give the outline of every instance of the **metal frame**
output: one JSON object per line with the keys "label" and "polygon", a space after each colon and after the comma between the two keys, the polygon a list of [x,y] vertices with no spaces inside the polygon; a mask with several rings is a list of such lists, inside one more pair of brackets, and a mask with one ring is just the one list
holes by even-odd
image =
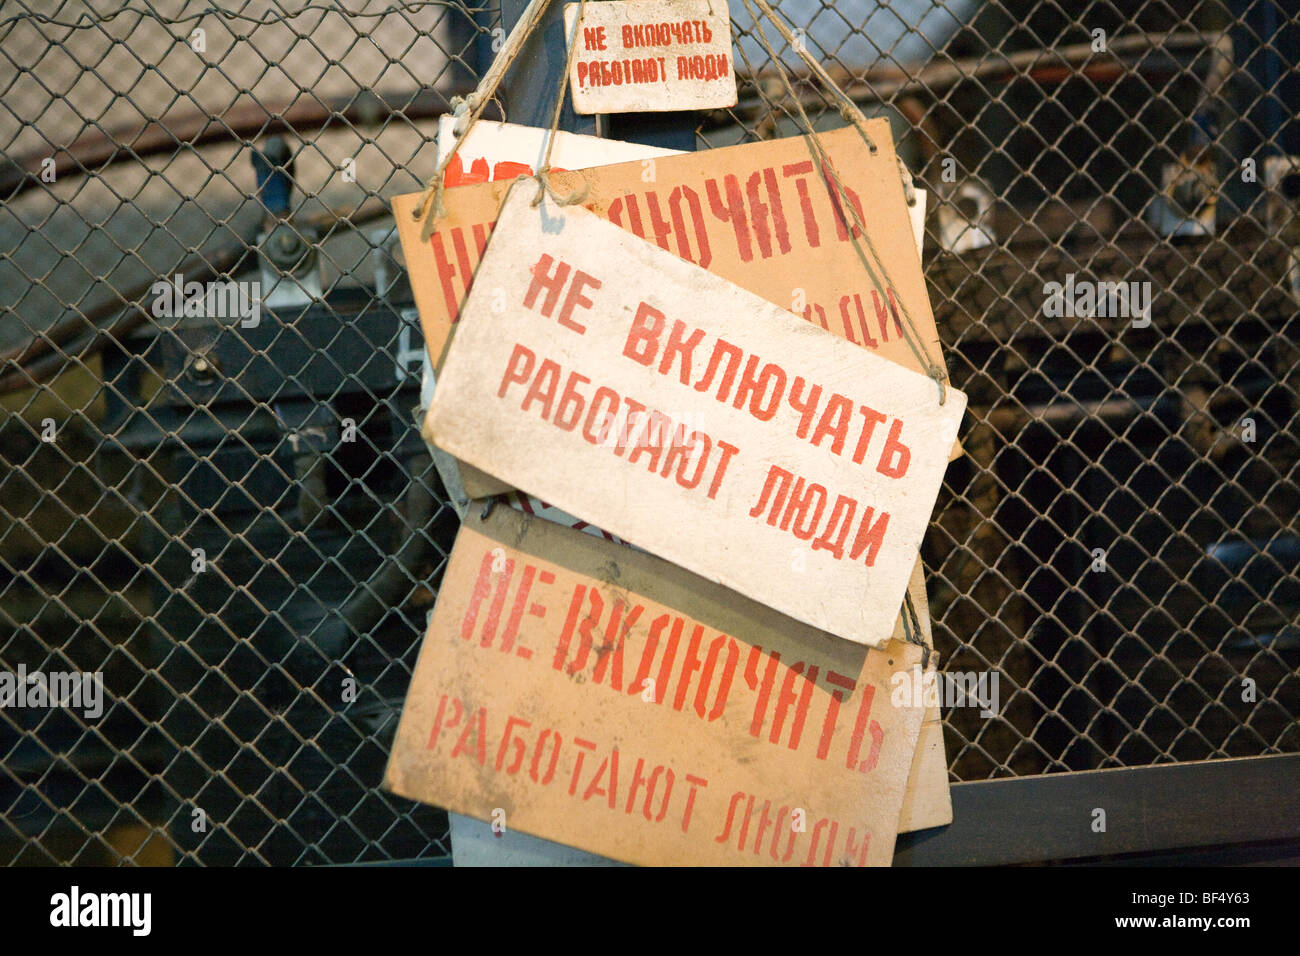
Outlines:
{"label": "metal frame", "polygon": [[[1290,754],[1034,776],[952,784],[954,822],[946,827],[900,835],[896,846],[894,866],[985,865],[1027,863],[1300,839],[1300,755]],[[1105,832],[1093,831],[1095,809],[1105,810]]]}

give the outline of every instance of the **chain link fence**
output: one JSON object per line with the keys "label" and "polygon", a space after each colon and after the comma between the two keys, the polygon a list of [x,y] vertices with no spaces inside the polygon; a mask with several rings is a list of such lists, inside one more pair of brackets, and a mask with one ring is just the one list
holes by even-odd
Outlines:
{"label": "chain link fence", "polygon": [[[501,10],[450,2],[0,3],[0,460],[0,672],[100,674],[103,708],[0,708],[0,861],[8,863],[345,863],[444,858],[450,851],[446,815],[378,790],[388,746],[457,522],[418,434],[421,341],[386,205],[433,170],[436,120],[490,62]],[[889,118],[901,153],[930,199],[923,262],[952,381],[970,396],[962,458],[950,466],[923,551],[937,647],[947,670],[996,672],[1003,706],[991,720],[963,707],[944,716],[954,781],[1300,751],[1300,553],[1297,404],[1300,387],[1300,20],[1281,0],[1217,0],[1195,4],[785,0],[778,10],[866,113]],[[789,45],[767,57],[743,2],[731,2],[742,94],[737,108],[697,115],[700,149],[798,133],[781,69],[820,128],[842,123]],[[185,315],[188,282],[256,286],[261,314]]]}

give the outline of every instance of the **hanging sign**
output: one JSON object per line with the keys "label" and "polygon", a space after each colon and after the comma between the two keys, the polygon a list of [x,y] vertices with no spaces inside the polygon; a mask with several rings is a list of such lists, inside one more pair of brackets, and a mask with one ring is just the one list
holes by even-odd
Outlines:
{"label": "hanging sign", "polygon": [[[873,154],[856,129],[848,128],[820,134],[841,186],[831,190],[815,166],[808,139],[799,137],[617,164],[550,176],[561,195],[583,190],[583,205],[617,225],[790,311],[804,320],[905,367],[922,370],[918,352],[941,364],[942,353],[915,244],[914,219],[910,222],[887,120],[868,120],[865,129],[878,148]],[[507,180],[448,190],[444,196],[445,215],[428,242],[419,242],[420,224],[411,216],[420,194],[400,195],[393,204],[426,344],[435,363],[440,360],[510,184]],[[462,468],[464,491],[472,498],[508,491],[508,487],[470,468]],[[865,230],[860,233],[849,210],[856,210]]]}
{"label": "hanging sign", "polygon": [[457,538],[402,713],[385,778],[387,790],[489,822],[500,832],[522,832],[627,862],[650,865],[888,865],[924,709],[892,700],[892,687],[920,663],[921,648],[894,640],[874,650],[833,638],[653,557],[498,507],[485,519],[471,511]]}
{"label": "hanging sign", "polygon": [[[463,137],[445,172],[444,186],[456,187],[493,182],[510,183],[520,175],[530,175],[545,163],[550,136],[548,130],[513,124],[479,120]],[[595,166],[675,155],[680,151],[558,131],[549,149],[552,169],[582,169]],[[457,514],[463,514],[470,499],[506,492],[509,488],[435,448],[433,460]],[[427,258],[428,247],[418,242],[419,227],[413,227],[409,211],[397,220],[405,254],[416,259],[410,274],[422,320],[439,302],[426,294],[421,253]],[[438,124],[436,162],[439,166],[457,144],[454,116],[442,116]],[[450,321],[433,321],[432,325],[440,330],[437,343],[427,343],[432,362],[440,358]],[[533,499],[522,499],[521,503],[545,509],[549,518],[574,525],[579,521]],[[462,263],[468,253],[464,244],[466,232],[455,230],[448,245]],[[442,233],[434,234],[433,245],[442,251]],[[487,235],[487,228],[477,228],[471,231],[475,238]]]}
{"label": "hanging sign", "polygon": [[729,12],[726,0],[607,0],[581,5],[581,22],[576,24],[580,5],[572,2],[565,5],[565,30],[571,49],[569,87],[575,112],[582,114],[672,111],[734,107],[738,100],[732,55]]}
{"label": "hanging sign", "polygon": [[[427,425],[436,445],[489,474],[626,540],[831,633],[873,646],[888,638],[932,510],[965,404],[965,395],[949,387],[941,405],[937,383],[804,323],[791,314],[576,207],[534,202],[535,188],[524,180],[509,193],[442,368]],[[791,587],[789,571],[795,561],[812,569],[805,587]]]}

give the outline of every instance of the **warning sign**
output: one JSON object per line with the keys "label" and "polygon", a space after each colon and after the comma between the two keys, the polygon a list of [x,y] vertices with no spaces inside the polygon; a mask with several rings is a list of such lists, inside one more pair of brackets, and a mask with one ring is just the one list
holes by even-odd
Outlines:
{"label": "warning sign", "polygon": [[628,862],[651,865],[888,865],[924,709],[895,702],[892,687],[920,664],[920,647],[895,641],[875,650],[835,639],[655,558],[502,507],[483,519],[471,512],[457,539],[401,718],[384,783],[389,790],[492,823]]}
{"label": "warning sign", "polygon": [[525,181],[510,192],[466,303],[460,328],[447,353],[427,424],[435,443],[453,455],[606,531],[833,634],[873,646],[889,639],[965,405],[965,395],[948,387],[943,405],[935,382],[816,328],[774,305],[575,206],[531,205],[536,191]]}
{"label": "warning sign", "polygon": [[726,0],[610,0],[582,5],[582,22],[575,27],[580,5],[572,2],[565,6],[566,35],[573,46],[569,85],[575,112],[582,114],[686,110],[731,107],[737,103],[737,89],[731,55],[730,20]]}

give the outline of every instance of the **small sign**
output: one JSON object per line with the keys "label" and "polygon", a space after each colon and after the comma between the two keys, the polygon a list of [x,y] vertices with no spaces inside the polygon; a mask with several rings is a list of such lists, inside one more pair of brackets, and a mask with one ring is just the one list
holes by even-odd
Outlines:
{"label": "small sign", "polygon": [[584,4],[581,23],[576,25],[580,4],[565,4],[566,37],[573,46],[569,82],[574,109],[578,114],[596,114],[724,108],[736,105],[738,98],[732,55],[729,12],[726,0],[608,0]]}
{"label": "small sign", "polygon": [[937,383],[801,321],[786,311],[577,207],[533,202],[537,191],[524,181],[510,191],[470,292],[459,330],[447,352],[427,424],[435,443],[454,456],[601,529],[831,633],[872,646],[889,639],[966,403],[964,394],[949,387],[941,405]]}
{"label": "small sign", "polygon": [[920,662],[921,648],[896,641],[872,650],[821,633],[654,557],[499,507],[485,518],[471,511],[458,535],[402,713],[385,778],[387,790],[488,822],[497,833],[521,832],[627,862],[649,865],[888,865],[924,708],[895,701],[892,688]]}
{"label": "small sign", "polygon": [[[942,352],[915,243],[920,209],[907,207],[887,120],[872,119],[865,128],[879,149],[873,154],[856,129],[846,128],[820,134],[841,188],[829,188],[817,169],[808,139],[796,137],[554,174],[550,180],[563,195],[583,191],[583,206],[630,232],[718,275],[865,349],[912,369],[923,368],[903,334],[909,316],[917,347],[940,362]],[[397,196],[393,205],[427,347],[435,363],[440,361],[511,181],[500,180],[446,191],[446,214],[428,242],[419,242],[420,227],[411,214],[420,194]],[[506,485],[469,466],[460,467],[460,479],[469,498],[484,497],[510,490]],[[857,233],[850,207],[859,212],[865,231],[860,238],[866,262],[852,241]],[[882,292],[871,280],[872,274],[885,284]],[[595,151],[580,154],[597,163]]]}

